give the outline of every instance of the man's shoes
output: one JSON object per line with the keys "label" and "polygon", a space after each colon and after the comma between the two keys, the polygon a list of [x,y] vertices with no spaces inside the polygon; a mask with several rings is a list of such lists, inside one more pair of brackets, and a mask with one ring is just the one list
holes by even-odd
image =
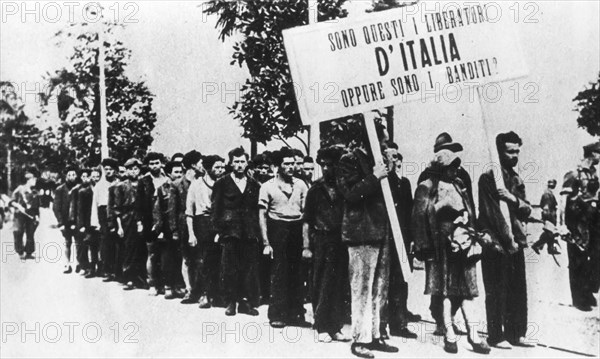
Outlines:
{"label": "man's shoes", "polygon": [[225,302],[221,296],[217,296],[215,297],[210,299],[211,306],[213,307],[224,308],[227,306]]}
{"label": "man's shoes", "polygon": [[355,356],[363,358],[371,359],[375,357],[374,355],[369,349],[366,344],[357,343],[353,343],[351,346],[351,351]]}
{"label": "man's shoes", "polygon": [[193,295],[189,292],[187,292],[181,301],[182,304],[192,304],[198,302],[198,298],[194,295]]}
{"label": "man's shoes", "polygon": [[473,342],[469,337],[468,341],[471,346],[472,346],[473,350],[475,353],[484,354],[488,354],[491,350],[490,346],[488,344],[485,340],[482,340],[478,343]]}
{"label": "man's shoes", "polygon": [[344,342],[348,342],[352,339],[340,332],[334,333],[336,334],[331,335],[331,337],[333,341]]}
{"label": "man's shoes", "polygon": [[286,327],[286,323],[282,321],[271,321],[270,324],[271,327],[278,329]]}
{"label": "man's shoes", "polygon": [[504,340],[499,341],[493,340],[488,338],[487,344],[488,343],[490,347],[495,347],[493,348],[508,350],[512,349],[512,346],[508,341]]}
{"label": "man's shoes", "polygon": [[259,314],[259,312],[254,308],[246,301],[244,301],[240,303],[238,308],[238,312],[242,314],[246,314],[252,316],[258,316]]}
{"label": "man's shoes", "polygon": [[161,287],[152,287],[154,288],[152,294],[155,296],[164,295],[165,293],[165,289]]}
{"label": "man's shoes", "polygon": [[390,345],[386,343],[384,339],[378,338],[380,339],[375,339],[368,345],[368,349],[375,351],[378,351],[388,353],[396,353],[400,350],[398,348]]}
{"label": "man's shoes", "polygon": [[202,309],[207,309],[212,307],[212,306],[207,296],[206,295],[202,295],[199,300],[199,308]]}
{"label": "man's shoes", "polygon": [[329,333],[324,332],[322,333],[318,333],[318,342],[323,343],[331,343],[333,340]]}
{"label": "man's shoes", "polygon": [[[149,285],[144,278],[138,276],[138,277],[135,283],[136,288],[148,290],[150,287]],[[162,293],[163,295],[164,293],[164,289]]]}
{"label": "man's shoes", "polygon": [[591,306],[589,305],[580,304],[578,305],[574,305],[575,308],[581,311],[585,312],[589,312],[593,310]]}
{"label": "man's shoes", "polygon": [[78,263],[75,267],[75,273],[80,273],[81,269],[81,267]]}
{"label": "man's shoes", "polygon": [[418,322],[422,320],[422,318],[420,315],[412,313],[413,312],[407,311],[406,316],[408,322]]}
{"label": "man's shoes", "polygon": [[134,289],[135,289],[135,287],[133,283],[133,282],[129,281],[131,282],[127,282],[124,288],[122,289],[126,291],[130,291]]}
{"label": "man's shoes", "polygon": [[230,302],[225,311],[225,315],[228,316],[232,316],[236,315],[236,302]]}
{"label": "man's shoes", "polygon": [[304,319],[304,315],[300,315],[295,317],[288,321],[287,325],[290,326],[305,328],[311,328],[312,324]]}
{"label": "man's shoes", "polygon": [[171,300],[177,298],[181,298],[180,294],[175,290],[171,288],[169,288],[165,290],[165,293],[164,298],[167,300]]}
{"label": "man's shoes", "polygon": [[86,277],[91,274],[90,270],[86,270],[88,269],[81,271],[79,274],[83,277],[85,278]]}
{"label": "man's shoes", "polygon": [[21,253],[19,256],[22,261],[23,259],[23,261],[27,259],[27,255],[25,253]]}
{"label": "man's shoes", "polygon": [[102,280],[102,282],[111,282],[116,281],[116,279],[114,275],[110,274],[107,277]]}
{"label": "man's shoes", "polygon": [[535,345],[527,341],[524,337],[520,337],[517,341],[510,341],[510,343],[512,346],[519,347],[531,348],[535,347]]}
{"label": "man's shoes", "polygon": [[93,269],[86,272],[88,273],[83,277],[90,279],[88,278],[92,278],[96,277],[96,274],[94,270]]}
{"label": "man's shoes", "polygon": [[451,342],[444,338],[444,351],[446,351],[448,353],[454,354],[458,353],[458,349],[457,344],[456,342]]}
{"label": "man's shoes", "polygon": [[391,329],[389,333],[393,336],[406,338],[411,339],[417,339],[419,336],[415,333],[411,331],[406,327],[398,329]]}
{"label": "man's shoes", "polygon": [[69,265],[65,265],[63,272],[65,274],[69,274],[73,272],[71,271],[73,271],[71,266]]}
{"label": "man's shoes", "polygon": [[32,253],[28,253],[25,255],[25,259],[35,259],[35,258]]}

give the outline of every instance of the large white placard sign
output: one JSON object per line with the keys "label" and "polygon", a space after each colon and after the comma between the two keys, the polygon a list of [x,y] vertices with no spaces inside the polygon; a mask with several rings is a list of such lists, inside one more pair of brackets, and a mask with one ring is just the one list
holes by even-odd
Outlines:
{"label": "large white placard sign", "polygon": [[396,9],[284,30],[283,36],[301,116],[305,123],[318,122],[367,111],[405,102],[456,91],[465,86],[479,86],[492,82],[499,82],[526,76],[527,70],[523,58],[514,20],[495,3],[471,3],[460,4],[456,2],[445,4],[435,11],[422,8],[415,15],[410,13],[407,8]]}

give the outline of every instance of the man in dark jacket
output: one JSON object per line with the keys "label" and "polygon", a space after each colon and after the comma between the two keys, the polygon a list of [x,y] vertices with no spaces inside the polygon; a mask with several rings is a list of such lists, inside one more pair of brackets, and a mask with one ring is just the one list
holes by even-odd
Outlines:
{"label": "man in dark jacket", "polygon": [[141,162],[136,158],[131,158],[125,164],[127,171],[127,178],[119,183],[115,191],[115,204],[113,208],[117,227],[117,233],[123,240],[124,249],[123,260],[123,280],[127,285],[123,290],[131,290],[135,288],[148,288],[146,280],[146,270],[145,265],[147,257],[147,248],[142,235],[143,228],[138,204],[139,194],[138,187]]}
{"label": "man in dark jacket", "polygon": [[[515,171],[519,156],[522,139],[513,131],[496,136],[496,144],[499,154],[503,181],[506,187],[498,190],[492,169],[482,174],[479,179],[479,227],[490,234],[493,242],[501,251],[488,247],[483,247],[482,258],[482,271],[486,297],[486,309],[488,329],[488,342],[490,346],[501,347],[517,346],[532,347],[525,339],[528,324],[527,317],[527,294],[524,249],[527,245],[525,226],[525,222],[531,213],[531,206],[526,199],[524,182]],[[507,223],[501,211],[500,200],[508,205],[511,223]]]}
{"label": "man in dark jacket", "polygon": [[82,222],[83,213],[78,212],[80,203],[79,202],[80,189],[88,187],[90,185],[91,177],[90,179],[91,169],[87,168],[83,168],[80,172],[80,183],[71,190],[69,194],[69,220],[71,224],[70,228],[73,232],[75,243],[75,249],[77,264],[75,271],[85,276],[89,273],[89,268],[88,247],[86,243],[84,243],[85,236],[85,232],[80,232],[79,226]]}
{"label": "man in dark jacket", "polygon": [[81,183],[78,187],[77,191],[75,207],[75,212],[76,234],[79,238],[80,247],[78,249],[78,256],[80,263],[88,263],[83,275],[87,278],[95,277],[98,263],[98,253],[97,248],[98,246],[97,233],[96,229],[91,226],[91,216],[93,201],[93,192],[91,175],[92,169],[83,169],[81,172]]}
{"label": "man in dark jacket", "polygon": [[138,198],[137,202],[140,218],[142,225],[142,236],[147,245],[148,255],[146,265],[148,276],[148,284],[155,289],[154,295],[164,294],[164,288],[161,283],[157,283],[153,274],[158,272],[161,244],[156,242],[156,234],[153,230],[153,210],[157,195],[157,189],[163,185],[168,180],[167,176],[163,173],[162,164],[163,156],[155,152],[151,152],[147,154],[144,162],[149,167],[149,172],[140,178],[138,188]]}
{"label": "man in dark jacket", "polygon": [[65,247],[64,252],[66,260],[63,272],[67,274],[72,272],[71,259],[71,250],[74,234],[71,228],[71,223],[69,219],[69,193],[77,184],[78,175],[76,167],[68,167],[65,171],[65,182],[58,187],[55,192],[55,197],[53,203],[53,211],[57,221],[57,225],[63,236],[65,241]]}
{"label": "man in dark jacket", "polygon": [[[388,300],[384,306],[381,318],[381,336],[387,338],[387,326],[389,322],[391,335],[407,338],[416,339],[417,335],[408,329],[408,321],[419,321],[421,317],[410,312],[407,307],[408,291],[408,285],[404,278],[396,248],[395,241],[390,242],[390,274]],[[387,142],[384,151],[388,166],[390,170],[388,177],[396,211],[401,229],[405,247],[408,253],[412,242],[412,235],[410,230],[413,201],[411,185],[407,178],[400,176],[403,157],[398,151],[398,145],[392,142]],[[412,267],[412,257],[409,253],[409,261]]]}
{"label": "man in dark jacket", "polygon": [[215,230],[219,234],[221,243],[223,247],[221,263],[222,289],[228,305],[225,314],[229,316],[236,314],[236,304],[239,303],[238,312],[254,316],[259,314],[255,307],[259,297],[258,268],[258,240],[260,233],[258,225],[258,200],[260,185],[245,173],[248,163],[248,155],[241,146],[229,152],[229,161],[233,171],[215,182],[212,195],[213,199],[211,217]]}
{"label": "man in dark jacket", "polygon": [[338,169],[337,178],[338,187],[345,201],[342,225],[342,240],[348,245],[350,280],[352,304],[352,333],[354,341],[351,348],[353,354],[360,357],[373,358],[372,350],[387,352],[397,352],[398,348],[389,345],[380,337],[380,314],[387,297],[389,279],[391,231],[387,212],[380,183],[388,174],[387,166],[382,162],[375,164],[366,144],[341,157]]}
{"label": "man in dark jacket", "polygon": [[169,180],[161,185],[158,189],[153,211],[153,231],[155,235],[155,248],[159,257],[157,261],[160,265],[154,268],[155,272],[151,273],[154,282],[164,286],[165,290],[165,299],[169,300],[179,297],[180,293],[176,290],[178,277],[176,273],[179,271],[180,266],[177,260],[178,243],[173,238],[173,234],[169,222],[169,201],[170,189],[173,180],[177,180],[182,177],[183,171],[182,162],[168,162],[165,167],[165,173],[169,176]]}
{"label": "man in dark jacket", "polygon": [[341,226],[343,211],[343,199],[337,188],[335,174],[335,165],[341,157],[341,150],[331,147],[318,150],[317,160],[323,171],[323,177],[314,182],[307,194],[303,228],[303,237],[304,241],[303,258],[314,260],[313,264],[312,291],[311,296],[315,321],[313,327],[318,333],[319,342],[344,341],[350,341],[341,332],[347,313],[347,306],[345,301],[349,294],[348,271],[348,252],[341,238]]}
{"label": "man in dark jacket", "polygon": [[598,261],[599,251],[597,225],[590,215],[594,205],[597,205],[597,188],[598,176],[597,167],[600,161],[600,141],[583,147],[584,157],[578,169],[565,174],[561,194],[564,207],[561,211],[560,221],[570,230],[575,243],[567,243],[567,249],[569,261],[569,279],[573,306],[582,311],[591,311],[593,306],[597,306],[597,301],[592,293],[597,291]]}

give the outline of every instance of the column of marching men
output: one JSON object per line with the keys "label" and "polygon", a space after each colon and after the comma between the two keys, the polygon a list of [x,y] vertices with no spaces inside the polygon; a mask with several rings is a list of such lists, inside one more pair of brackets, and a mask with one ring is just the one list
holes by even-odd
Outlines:
{"label": "column of marching men", "polygon": [[[444,132],[435,139],[433,159],[420,177],[414,197],[409,180],[401,175],[403,158],[396,144],[385,140],[379,149],[371,149],[367,142],[357,139],[352,150],[337,146],[319,149],[316,161],[322,170],[322,177],[314,181],[315,160],[290,147],[251,158],[241,147],[232,149],[226,158],[193,152],[175,154],[168,162],[160,153],[148,153],[143,162],[134,157],[122,164],[108,157],[97,168],[65,168],[64,183],[55,190],[53,210],[65,241],[65,273],[79,273],[87,278],[102,277],[104,282],[120,282],[124,290],[149,289],[167,299],[180,298],[183,304],[197,303],[200,308],[223,307],[226,315],[258,315],[257,307],[267,303],[269,323],[275,328],[294,326],[315,328],[320,342],[352,341],[351,352],[358,357],[373,358],[373,351],[398,352],[385,341],[391,336],[416,339],[408,324],[422,319],[407,309],[408,290],[391,231],[379,180],[388,177],[411,266],[415,257],[426,264],[425,294],[430,295],[430,311],[438,327],[433,334],[443,336],[445,351],[456,354],[459,337],[464,334],[475,352],[487,354],[491,348],[508,349],[514,346],[527,347],[527,294],[524,253],[527,243],[525,225],[533,210],[526,198],[524,184],[516,170],[522,142],[516,132],[499,134],[496,139],[505,189],[498,189],[491,169],[479,176],[479,212],[476,216],[470,175],[461,165],[462,146]],[[566,198],[561,214],[547,220],[542,242],[559,235],[547,221],[566,223],[574,240],[568,243],[573,304],[582,311],[597,305],[593,293],[598,291],[599,226],[597,165],[600,158],[600,143],[584,146],[584,162],[577,171],[566,174],[562,193]],[[15,250],[25,259],[34,252],[33,238],[39,215],[35,189],[36,169],[26,170],[26,183],[15,190],[11,203],[15,209]],[[481,260],[485,292],[487,340],[477,333],[484,318],[477,318],[473,299],[479,295],[475,264]],[[465,318],[466,334],[453,323],[459,308]],[[312,302],[315,323],[306,322],[304,303]],[[386,163],[373,163],[372,150],[381,150]],[[510,223],[505,222],[499,203],[506,202],[510,212]],[[342,333],[343,326],[352,323],[350,337]]]}

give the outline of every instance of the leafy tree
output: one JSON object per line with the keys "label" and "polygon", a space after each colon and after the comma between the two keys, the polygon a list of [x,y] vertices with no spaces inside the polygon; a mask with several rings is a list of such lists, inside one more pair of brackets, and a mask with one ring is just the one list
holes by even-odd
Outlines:
{"label": "leafy tree", "polygon": [[596,82],[590,82],[591,88],[587,88],[578,93],[578,94],[573,100],[576,104],[576,108],[575,110],[579,112],[579,116],[577,120],[578,126],[584,129],[593,136],[600,136],[600,73]]}
{"label": "leafy tree", "polygon": [[[293,27],[307,24],[309,13],[307,0],[242,0],[236,1],[212,0],[207,3],[205,13],[218,15],[217,27],[220,31],[219,39],[223,40],[236,34],[241,34],[243,38],[235,43],[232,64],[246,64],[251,75],[242,88],[243,94],[240,100],[235,102],[229,109],[235,120],[239,121],[244,131],[242,136],[264,144],[273,138],[284,139],[296,136],[305,129],[301,121],[294,95],[288,63],[283,43],[282,30]],[[318,0],[318,20],[323,21],[344,17],[348,14],[342,7],[346,0]]]}
{"label": "leafy tree", "polygon": [[18,182],[21,171],[19,171],[20,167],[28,163],[40,165],[41,159],[39,155],[39,140],[41,136],[41,132],[24,112],[24,105],[15,90],[14,86],[8,81],[0,81],[0,88],[1,92],[0,103],[0,162],[4,165],[0,169],[0,178],[4,179],[0,185],[0,192],[6,191],[12,188],[12,184]]}
{"label": "leafy tree", "polygon": [[[61,125],[48,135],[48,140],[66,145],[59,149],[64,160],[90,164],[97,164],[100,160],[100,102],[98,54],[99,37],[97,29],[91,28],[87,23],[71,24],[67,30],[56,33],[60,45],[69,44],[74,47],[69,59],[70,65],[47,75],[51,94],[57,94],[56,99]],[[152,107],[154,96],[143,81],[133,81],[125,74],[132,53],[117,38],[117,30],[124,26],[108,22],[102,24],[104,35],[107,112],[109,153],[122,162],[133,156],[143,157],[153,140],[151,133],[156,123],[156,114]],[[45,109],[50,103],[48,95],[43,95]]]}

